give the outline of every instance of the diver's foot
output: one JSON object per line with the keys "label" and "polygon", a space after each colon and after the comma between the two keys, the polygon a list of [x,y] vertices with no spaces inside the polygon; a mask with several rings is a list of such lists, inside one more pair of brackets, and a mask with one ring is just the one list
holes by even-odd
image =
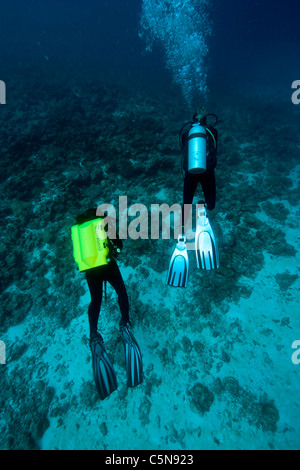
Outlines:
{"label": "diver's foot", "polygon": [[103,339],[100,333],[96,331],[95,333],[91,333],[90,335],[89,344],[91,345],[94,340],[97,340],[103,343]]}

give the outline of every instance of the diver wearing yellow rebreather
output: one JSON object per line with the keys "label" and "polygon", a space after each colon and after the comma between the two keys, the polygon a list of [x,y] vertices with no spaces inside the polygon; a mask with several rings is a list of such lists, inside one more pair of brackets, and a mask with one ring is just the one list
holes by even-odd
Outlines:
{"label": "diver wearing yellow rebreather", "polygon": [[117,388],[117,380],[113,366],[105,350],[101,334],[97,331],[103,293],[103,282],[108,281],[116,291],[121,314],[120,329],[121,337],[124,343],[126,354],[127,385],[131,387],[135,386],[142,382],[142,359],[140,350],[131,330],[131,323],[129,319],[129,303],[126,288],[119,268],[114,258],[121,250],[123,246],[123,242],[118,236],[113,240],[108,237],[107,233],[109,229],[105,224],[104,219],[96,214],[97,210],[93,208],[80,215],[76,219],[77,224],[71,228],[74,258],[80,271],[85,273],[91,296],[88,312],[90,332],[90,343],[93,359],[93,369],[95,381],[101,399],[105,398]]}
{"label": "diver wearing yellow rebreather", "polygon": [[97,334],[97,329],[102,300],[103,288],[103,282],[108,281],[116,291],[123,323],[129,323],[129,307],[128,298],[124,282],[117,264],[113,256],[116,252],[120,252],[123,246],[122,240],[118,238],[112,241],[107,236],[103,219],[96,216],[96,209],[88,209],[85,213],[80,215],[76,219],[78,225],[72,226],[72,236],[74,251],[74,257],[78,265],[80,271],[85,273],[91,296],[91,301],[88,312],[89,316],[90,336],[91,341]]}

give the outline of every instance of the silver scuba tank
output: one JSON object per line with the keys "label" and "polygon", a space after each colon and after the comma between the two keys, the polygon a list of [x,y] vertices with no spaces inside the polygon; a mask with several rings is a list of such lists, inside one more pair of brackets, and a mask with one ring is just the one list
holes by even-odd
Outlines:
{"label": "silver scuba tank", "polygon": [[188,139],[188,172],[196,174],[206,172],[206,142],[207,140],[206,129],[198,123],[195,123],[191,128],[189,132]]}

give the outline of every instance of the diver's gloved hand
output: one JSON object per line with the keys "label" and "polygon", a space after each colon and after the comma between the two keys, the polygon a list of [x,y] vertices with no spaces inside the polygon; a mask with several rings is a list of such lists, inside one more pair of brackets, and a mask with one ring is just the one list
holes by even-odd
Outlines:
{"label": "diver's gloved hand", "polygon": [[[108,262],[113,258],[117,257],[119,253],[120,253],[123,246],[122,240],[116,239],[112,240],[108,238],[107,240],[108,244],[109,252],[109,256],[107,259]],[[116,244],[117,240],[122,243],[117,243]]]}
{"label": "diver's gloved hand", "polygon": [[118,237],[114,240],[113,241],[114,245],[116,246],[119,251],[121,251],[123,248],[123,241],[119,238]]}

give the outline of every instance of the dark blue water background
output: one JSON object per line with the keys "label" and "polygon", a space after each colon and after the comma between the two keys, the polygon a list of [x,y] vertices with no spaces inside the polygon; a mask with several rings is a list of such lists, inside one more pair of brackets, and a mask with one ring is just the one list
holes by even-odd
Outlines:
{"label": "dark blue water background", "polygon": [[[75,67],[85,73],[85,68],[95,69],[113,67],[122,73],[138,69],[143,70],[150,74],[160,74],[164,81],[168,75],[165,70],[163,45],[156,47],[151,54],[145,54],[145,45],[138,35],[141,0],[90,0],[86,2],[79,0],[11,0],[7,2],[1,2],[0,33],[2,75],[6,73],[5,66],[18,67],[20,71],[26,66],[45,67],[45,61],[60,62]],[[209,41],[209,89],[217,92],[236,89],[262,88],[266,93],[275,87],[282,87],[289,96],[291,82],[300,78],[299,54],[300,50],[297,8],[293,2],[275,2],[268,0],[251,1],[229,0],[213,0],[210,17],[213,21],[213,36]],[[8,76],[0,77],[8,81]]]}

